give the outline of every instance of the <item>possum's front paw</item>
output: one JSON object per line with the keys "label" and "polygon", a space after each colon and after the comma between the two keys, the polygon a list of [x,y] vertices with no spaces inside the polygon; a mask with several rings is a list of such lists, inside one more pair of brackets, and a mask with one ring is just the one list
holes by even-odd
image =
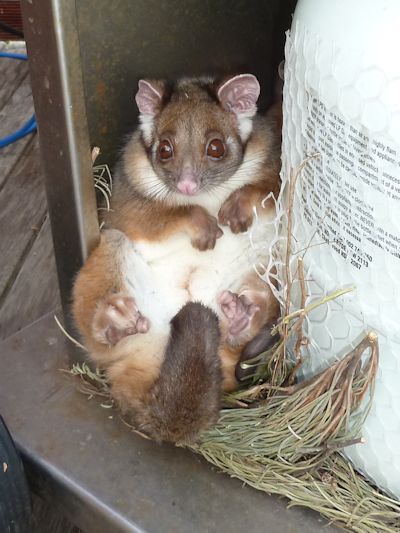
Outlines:
{"label": "possum's front paw", "polygon": [[212,216],[204,209],[200,207],[195,207],[192,211],[192,220],[191,243],[193,247],[201,251],[211,250],[215,248],[216,240],[222,236],[223,232],[219,226],[216,218]]}
{"label": "possum's front paw", "polygon": [[239,190],[232,193],[226,201],[222,205],[218,214],[219,223],[223,226],[229,226],[233,234],[241,233],[247,231],[252,224],[254,216],[252,206],[248,204],[248,202],[242,190]]}
{"label": "possum's front paw", "polygon": [[124,337],[138,333],[145,333],[149,330],[150,324],[149,320],[141,315],[133,298],[122,294],[113,294],[101,300],[98,305],[93,318],[92,327],[93,336],[96,341],[105,344],[113,346],[119,342]]}
{"label": "possum's front paw", "polygon": [[217,302],[224,316],[221,322],[221,331],[223,340],[233,347],[235,347],[249,341],[253,335],[252,328],[252,319],[259,308],[255,303],[251,302],[244,296],[240,296],[229,291],[224,291],[217,296]]}

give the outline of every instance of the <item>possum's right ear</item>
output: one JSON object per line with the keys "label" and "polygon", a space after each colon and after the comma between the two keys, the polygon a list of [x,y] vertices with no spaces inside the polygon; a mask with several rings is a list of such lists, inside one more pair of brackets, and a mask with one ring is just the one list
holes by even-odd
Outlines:
{"label": "possum's right ear", "polygon": [[250,112],[256,113],[256,105],[260,92],[260,86],[256,77],[251,74],[240,74],[229,79],[219,87],[217,94],[223,108],[233,112],[237,115],[245,114]]}
{"label": "possum's right ear", "polygon": [[160,110],[162,102],[163,94],[163,88],[161,84],[157,82],[150,81],[144,80],[140,80],[138,84],[139,89],[135,97],[136,102],[138,107],[141,114],[153,116],[157,114]]}

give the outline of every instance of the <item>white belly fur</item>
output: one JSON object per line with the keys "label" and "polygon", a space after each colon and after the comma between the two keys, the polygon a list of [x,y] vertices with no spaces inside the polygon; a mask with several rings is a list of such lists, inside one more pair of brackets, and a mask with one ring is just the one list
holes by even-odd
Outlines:
{"label": "white belly fur", "polygon": [[[210,307],[220,316],[220,311],[216,302],[217,294],[224,290],[238,292],[243,277],[252,267],[249,256],[250,240],[247,234],[233,235],[229,228],[223,227],[224,235],[218,240],[213,250],[201,252],[193,248],[188,234],[180,233],[161,243],[129,242],[125,250],[125,273],[128,292],[134,297],[141,313],[150,320],[151,327],[149,332],[168,333],[170,321],[188,300],[199,301]],[[259,236],[265,244],[268,240],[268,230]]]}

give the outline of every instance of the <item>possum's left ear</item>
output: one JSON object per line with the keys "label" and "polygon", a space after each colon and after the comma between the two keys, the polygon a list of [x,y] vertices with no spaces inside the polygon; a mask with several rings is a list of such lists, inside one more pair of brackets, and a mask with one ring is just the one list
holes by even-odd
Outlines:
{"label": "possum's left ear", "polygon": [[163,85],[159,82],[144,80],[139,80],[138,86],[139,88],[135,98],[138,107],[141,114],[152,116],[156,115],[160,109],[162,104],[163,92]]}
{"label": "possum's left ear", "polygon": [[223,83],[218,90],[217,95],[224,109],[229,110],[237,114],[247,113],[255,110],[257,101],[260,93],[260,86],[256,77],[251,74],[242,74],[234,77]]}

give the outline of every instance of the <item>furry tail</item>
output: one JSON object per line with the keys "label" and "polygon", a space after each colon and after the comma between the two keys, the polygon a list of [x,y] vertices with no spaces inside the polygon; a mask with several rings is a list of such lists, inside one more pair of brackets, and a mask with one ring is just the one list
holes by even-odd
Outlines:
{"label": "furry tail", "polygon": [[135,420],[141,430],[157,441],[184,443],[192,441],[199,437],[202,431],[217,421],[219,414],[222,390],[222,374],[219,354],[220,342],[219,322],[217,316],[212,310],[197,302],[188,302],[171,321],[170,335],[159,377],[143,399],[141,407],[136,413]]}

